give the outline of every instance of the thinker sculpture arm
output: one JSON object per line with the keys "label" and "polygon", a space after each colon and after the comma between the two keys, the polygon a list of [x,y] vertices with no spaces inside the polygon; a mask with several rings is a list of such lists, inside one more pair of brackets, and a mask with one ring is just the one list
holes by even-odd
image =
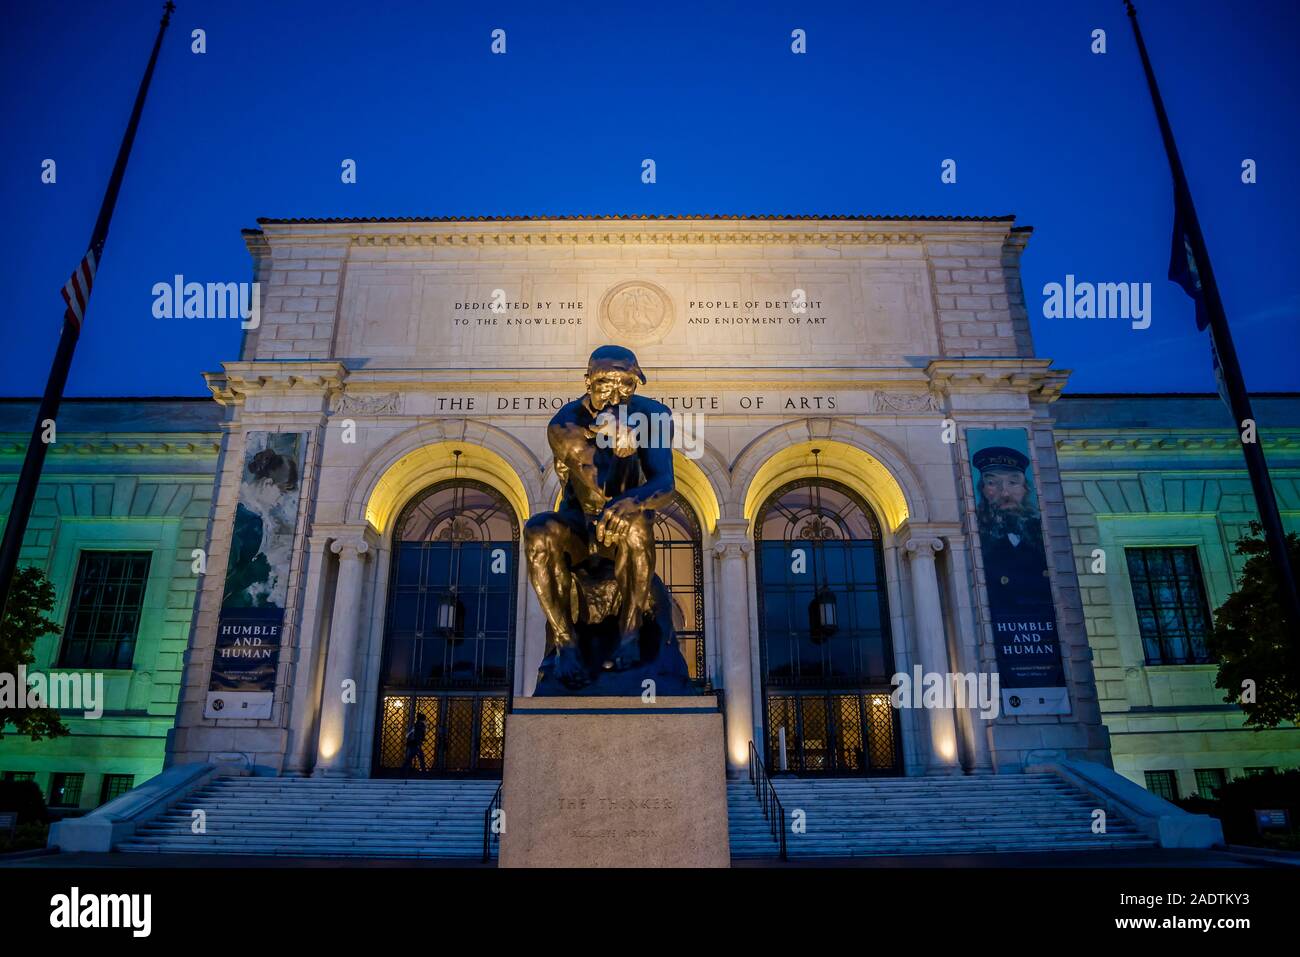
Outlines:
{"label": "thinker sculpture arm", "polygon": [[667,442],[639,448],[637,452],[645,478],[643,483],[615,497],[605,507],[596,526],[597,541],[610,545],[624,538],[630,525],[639,515],[662,507],[670,501],[675,488],[671,441],[671,419],[666,431]]}

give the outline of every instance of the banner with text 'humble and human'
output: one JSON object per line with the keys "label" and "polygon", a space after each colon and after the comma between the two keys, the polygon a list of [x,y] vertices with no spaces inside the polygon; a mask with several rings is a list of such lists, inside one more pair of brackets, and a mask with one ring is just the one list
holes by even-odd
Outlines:
{"label": "banner with text 'humble and human'", "polygon": [[299,433],[248,432],[233,528],[205,715],[214,718],[267,718],[271,715],[285,610],[288,578],[299,509],[299,481],[305,436]]}
{"label": "banner with text 'humble and human'", "polygon": [[1025,429],[971,429],[966,432],[971,464],[982,557],[998,667],[1003,711],[1010,714],[1068,714],[1070,710],[1040,513]]}

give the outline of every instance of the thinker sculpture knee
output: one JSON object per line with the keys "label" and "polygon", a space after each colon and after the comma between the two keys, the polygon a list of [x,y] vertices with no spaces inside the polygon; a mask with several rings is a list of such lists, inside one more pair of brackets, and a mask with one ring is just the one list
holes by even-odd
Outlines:
{"label": "thinker sculpture knee", "polygon": [[[586,395],[565,405],[550,421],[546,434],[563,489],[558,509],[531,517],[524,528],[524,545],[530,583],[536,592],[548,625],[547,652],[540,671],[537,694],[559,694],[603,683],[602,693],[640,694],[643,675],[686,685],[686,666],[676,642],[671,598],[655,573],[654,512],[671,500],[674,490],[671,414],[665,405],[635,393],[646,378],[631,350],[605,345],[592,352],[586,375]],[[611,672],[637,681],[603,679],[601,674]]]}

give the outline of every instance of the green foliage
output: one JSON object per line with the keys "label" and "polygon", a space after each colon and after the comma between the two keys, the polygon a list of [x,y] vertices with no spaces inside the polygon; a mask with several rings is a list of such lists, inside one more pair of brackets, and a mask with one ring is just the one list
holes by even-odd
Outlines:
{"label": "green foliage", "polygon": [[49,825],[41,822],[31,822],[17,826],[12,837],[0,832],[0,854],[38,849],[47,846]]}
{"label": "green foliage", "polygon": [[[1238,587],[1216,611],[1207,650],[1220,662],[1216,685],[1227,692],[1224,699],[1227,703],[1239,703],[1246,715],[1247,724],[1260,728],[1273,728],[1284,722],[1298,722],[1300,715],[1300,636],[1290,633],[1284,624],[1280,590],[1260,524],[1252,521],[1249,535],[1237,541],[1235,551],[1247,558]],[[1300,537],[1291,532],[1286,539],[1293,570],[1300,570]],[[1244,682],[1254,682],[1254,700],[1241,700]]]}
{"label": "green foliage", "polygon": [[18,814],[18,824],[33,823],[45,823],[48,819],[47,809],[39,787],[34,781],[0,781],[0,812],[13,812]]}
{"label": "green foliage", "polygon": [[[1208,814],[1220,819],[1227,843],[1285,848],[1293,845],[1300,837],[1300,768],[1282,773],[1255,775],[1236,778],[1216,790],[1214,801],[1196,797],[1178,801],[1179,806],[1193,813]],[[1291,832],[1259,832],[1254,817],[1255,810],[1287,809],[1291,822]]]}
{"label": "green foliage", "polygon": [[[34,566],[21,566],[15,574],[0,626],[0,674],[10,675],[16,683],[19,666],[30,666],[34,661],[33,647],[37,639],[46,634],[58,634],[61,628],[47,615],[54,607],[54,588],[42,571]],[[29,735],[32,740],[66,735],[70,732],[60,720],[57,712],[47,708],[32,709],[0,706],[0,739],[7,725],[11,725],[21,734]]]}

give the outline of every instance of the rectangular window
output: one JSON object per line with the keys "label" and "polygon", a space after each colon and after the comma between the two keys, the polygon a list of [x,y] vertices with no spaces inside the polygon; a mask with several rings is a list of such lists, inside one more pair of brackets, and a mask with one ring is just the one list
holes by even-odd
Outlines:
{"label": "rectangular window", "polygon": [[1205,641],[1210,619],[1197,553],[1193,547],[1153,548],[1125,548],[1137,617],[1147,663],[1168,665],[1206,663],[1209,659]]}
{"label": "rectangular window", "polygon": [[1145,771],[1146,788],[1152,793],[1169,801],[1177,800],[1178,796],[1177,778],[1175,771]]}
{"label": "rectangular window", "polygon": [[152,553],[143,551],[81,551],[60,653],[59,666],[72,668],[127,669],[131,667]]}
{"label": "rectangular window", "polygon": [[1198,796],[1208,800],[1216,799],[1215,791],[1225,784],[1225,769],[1197,769],[1195,773]]}
{"label": "rectangular window", "polygon": [[1268,775],[1276,773],[1277,768],[1271,767],[1248,767],[1244,769],[1244,775],[1248,777]]}
{"label": "rectangular window", "polygon": [[52,775],[48,805],[52,807],[76,807],[80,806],[82,786],[84,781],[84,774],[78,773],[56,773]]}
{"label": "rectangular window", "polygon": [[35,778],[35,773],[30,771],[7,771],[3,773],[3,780],[7,782],[33,781]]}
{"label": "rectangular window", "polygon": [[100,805],[106,803],[127,792],[133,787],[134,775],[124,774],[108,774],[104,776],[101,791]]}

